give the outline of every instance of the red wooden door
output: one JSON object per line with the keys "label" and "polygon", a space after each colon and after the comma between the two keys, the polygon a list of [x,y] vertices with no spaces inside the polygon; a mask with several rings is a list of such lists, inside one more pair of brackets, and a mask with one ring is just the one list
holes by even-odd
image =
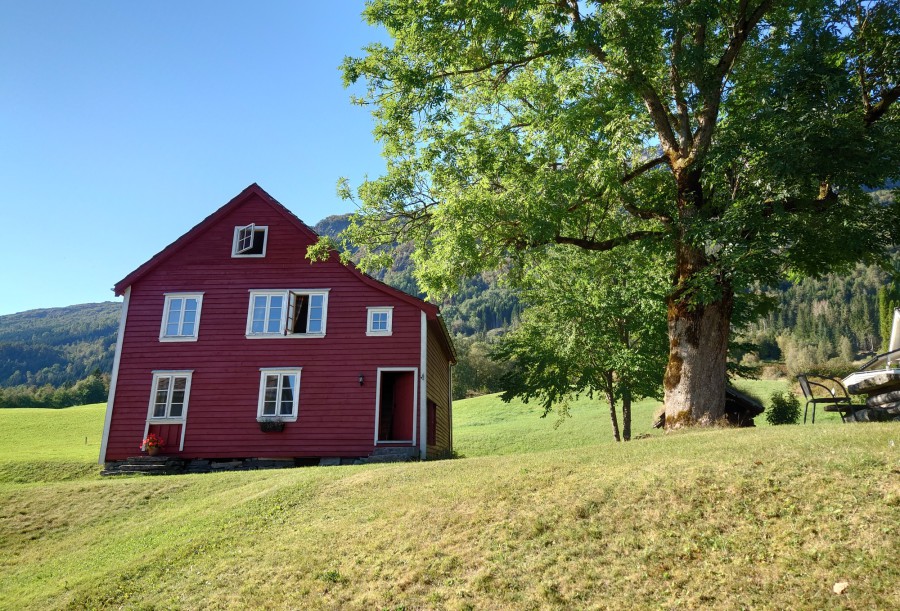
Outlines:
{"label": "red wooden door", "polygon": [[395,378],[394,387],[394,415],[393,438],[397,440],[409,441],[413,440],[414,382],[414,372],[399,372]]}
{"label": "red wooden door", "polygon": [[386,371],[381,373],[381,391],[379,409],[379,441],[413,442],[413,430],[415,399],[415,371]]}

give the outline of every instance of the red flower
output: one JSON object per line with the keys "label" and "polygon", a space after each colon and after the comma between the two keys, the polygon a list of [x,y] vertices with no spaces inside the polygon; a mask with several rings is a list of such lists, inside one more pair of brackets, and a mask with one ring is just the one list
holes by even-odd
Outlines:
{"label": "red flower", "polygon": [[158,435],[154,433],[150,433],[142,442],[140,446],[141,450],[145,451],[149,448],[160,448],[164,446],[164,440]]}

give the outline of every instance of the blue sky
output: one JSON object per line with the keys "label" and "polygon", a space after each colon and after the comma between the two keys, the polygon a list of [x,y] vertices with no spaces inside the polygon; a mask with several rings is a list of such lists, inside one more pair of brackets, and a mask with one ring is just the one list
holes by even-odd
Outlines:
{"label": "blue sky", "polygon": [[337,178],[347,176],[354,185],[385,170],[367,109],[352,105],[338,68],[344,56],[361,54],[361,47],[385,35],[361,21],[362,1],[323,2],[135,1],[92,0],[64,2],[2,0],[0,9],[0,214],[5,261],[0,264],[0,314],[112,299],[111,286],[254,181],[309,224],[351,208],[334,194]]}

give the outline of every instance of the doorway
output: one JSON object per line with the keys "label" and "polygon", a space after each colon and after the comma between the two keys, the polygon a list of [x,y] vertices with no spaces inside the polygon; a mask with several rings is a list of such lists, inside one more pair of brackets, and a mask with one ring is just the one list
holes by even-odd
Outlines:
{"label": "doorway", "polygon": [[413,444],[415,431],[416,370],[412,369],[397,370],[379,369],[378,389],[376,419],[376,443],[402,443]]}

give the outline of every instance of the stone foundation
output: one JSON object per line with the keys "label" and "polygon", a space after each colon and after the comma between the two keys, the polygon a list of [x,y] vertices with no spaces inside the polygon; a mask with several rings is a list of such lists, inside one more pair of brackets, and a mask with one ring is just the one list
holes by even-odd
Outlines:
{"label": "stone foundation", "polygon": [[181,459],[176,457],[158,456],[139,456],[120,461],[107,461],[101,474],[105,476],[136,474],[150,475],[161,474],[207,473],[229,471],[244,471],[266,469],[278,469],[308,466],[331,466],[361,464],[366,459],[354,458],[294,458],[288,459],[266,458],[218,459]]}

